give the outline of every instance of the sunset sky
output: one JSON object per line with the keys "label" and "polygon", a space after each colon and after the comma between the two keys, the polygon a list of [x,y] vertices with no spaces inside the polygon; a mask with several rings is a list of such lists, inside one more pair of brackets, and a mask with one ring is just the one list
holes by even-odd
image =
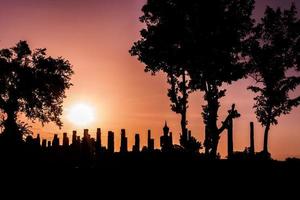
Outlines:
{"label": "sunset sky", "polygon": [[[82,128],[89,128],[93,137],[97,127],[101,127],[103,134],[103,141],[106,145],[107,130],[115,131],[116,149],[119,149],[120,128],[126,128],[130,149],[133,142],[135,133],[140,133],[142,146],[146,144],[146,130],[151,129],[155,138],[155,146],[159,147],[159,138],[166,119],[174,136],[174,141],[178,141],[180,129],[180,120],[179,116],[170,111],[169,100],[166,94],[168,86],[164,75],[152,76],[144,72],[144,65],[138,62],[136,58],[129,55],[128,51],[134,42],[140,38],[139,32],[143,25],[137,19],[142,15],[141,8],[146,0],[0,0],[0,48],[11,47],[20,40],[27,40],[32,48],[44,47],[48,49],[48,54],[52,56],[61,56],[69,60],[74,67],[75,74],[72,78],[73,87],[67,91],[67,97],[64,104],[63,127],[61,131],[52,124],[43,127],[39,124],[33,124],[34,133],[40,132],[43,138],[52,138],[53,133],[68,132],[70,137],[73,129],[83,132]],[[235,83],[229,87],[226,97],[222,99],[220,117],[220,123],[224,118],[224,116],[232,103],[236,103],[238,109],[242,116],[234,122],[234,150],[242,150],[249,145],[249,121],[255,121],[255,127],[256,151],[262,151],[263,130],[257,122],[253,108],[253,94],[245,89],[251,84],[251,80],[243,80]],[[270,137],[270,151],[274,158],[281,159],[294,156],[300,157],[300,107],[293,110],[291,114],[280,118],[278,126],[271,128]],[[194,136],[203,142],[204,130],[201,114],[203,102],[202,93],[191,95],[188,116],[188,126]],[[76,103],[90,104],[96,115],[95,121],[86,127],[76,126],[67,119],[67,113]],[[262,15],[267,4],[273,7],[281,6],[286,8],[293,0],[257,0],[255,18],[259,19]],[[224,132],[219,148],[222,156],[226,156],[226,135]],[[300,9],[300,0],[295,0],[296,4]],[[300,94],[299,87],[295,94]]]}

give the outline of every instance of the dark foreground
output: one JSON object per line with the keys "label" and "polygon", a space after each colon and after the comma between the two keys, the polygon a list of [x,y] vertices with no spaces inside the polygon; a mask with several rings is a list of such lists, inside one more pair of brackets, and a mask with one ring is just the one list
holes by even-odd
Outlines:
{"label": "dark foreground", "polygon": [[175,173],[186,172],[182,175],[190,174],[188,175],[206,174],[206,172],[215,176],[219,176],[233,174],[237,176],[273,176],[293,176],[300,175],[300,159],[288,159],[285,161],[254,159],[225,159],[213,160],[205,158],[202,154],[193,154],[178,152],[141,152],[135,153],[131,152],[125,153],[101,153],[92,156],[88,156],[81,154],[74,154],[67,152],[58,152],[60,153],[37,151],[39,152],[27,151],[1,151],[0,155],[1,167],[19,168],[60,169],[89,169],[93,171],[102,171],[118,173],[123,170],[127,170],[129,172],[139,172],[145,175],[157,173],[163,173],[166,175]]}
{"label": "dark foreground", "polygon": [[[224,186],[230,181],[240,184],[246,184],[253,181],[257,184],[265,181],[269,183],[288,183],[300,181],[300,159],[288,159],[285,161],[278,161],[270,159],[258,159],[254,157],[240,156],[234,159],[227,159],[215,160],[207,159],[203,154],[195,154],[180,152],[163,152],[155,150],[153,151],[110,153],[106,151],[93,151],[83,148],[76,150],[71,147],[65,148],[61,147],[55,148],[42,148],[38,145],[23,145],[16,147],[9,145],[0,145],[0,160],[2,172],[13,171],[13,174],[18,173],[24,173],[30,175],[38,175],[43,174],[42,179],[47,180],[57,180],[57,182],[64,180],[62,177],[70,175],[67,180],[75,178],[83,172],[86,176],[96,180],[100,179],[110,181],[121,180],[136,180],[135,183],[148,183],[153,181],[157,183],[164,184],[164,182],[174,185],[194,182],[209,185],[210,181],[213,185],[217,182]],[[54,172],[63,172],[63,175],[59,176]],[[54,173],[53,176],[48,174]],[[276,180],[275,182],[270,180]]]}
{"label": "dark foreground", "polygon": [[[200,155],[195,155],[184,153],[172,153],[152,152],[128,153],[122,154],[118,153],[112,154],[104,153],[97,155],[87,157],[83,155],[73,155],[66,152],[57,154],[50,152],[39,151],[39,153],[27,151],[9,152],[1,151],[1,160],[2,182],[7,186],[8,182],[11,181],[11,186],[18,187],[40,188],[37,190],[44,191],[43,195],[52,195],[53,199],[57,197],[56,192],[60,190],[67,195],[84,195],[85,199],[89,196],[91,199],[94,194],[100,195],[105,194],[111,197],[108,199],[124,196],[117,199],[127,199],[135,196],[140,197],[148,197],[152,199],[168,199],[175,197],[179,198],[179,195],[184,195],[182,199],[200,199],[210,199],[219,195],[229,197],[240,197],[237,199],[247,199],[248,195],[259,197],[263,193],[269,195],[280,193],[285,195],[285,199],[291,195],[299,195],[298,189],[300,177],[300,160],[294,159],[290,159],[286,161],[264,160],[209,160]],[[3,180],[3,176],[8,176],[8,179]],[[17,176],[17,179],[12,179],[13,176]],[[71,190],[67,190],[66,187],[71,187]],[[205,198],[208,194],[211,198]]]}

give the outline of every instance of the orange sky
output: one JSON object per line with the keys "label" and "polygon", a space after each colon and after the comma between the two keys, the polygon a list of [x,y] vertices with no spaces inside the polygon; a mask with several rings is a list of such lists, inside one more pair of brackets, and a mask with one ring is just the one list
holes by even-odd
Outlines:
{"label": "orange sky", "polygon": [[[179,116],[170,111],[169,100],[166,94],[168,86],[163,75],[154,76],[144,73],[143,64],[139,63],[136,58],[130,56],[128,52],[133,42],[139,39],[139,31],[142,26],[138,21],[143,0],[87,0],[83,1],[69,0],[0,0],[0,48],[10,47],[20,40],[27,40],[33,48],[46,47],[50,56],[63,56],[73,64],[75,73],[72,80],[74,85],[68,92],[64,105],[65,111],[78,102],[87,102],[93,106],[97,114],[97,120],[88,127],[94,137],[96,127],[101,127],[103,131],[103,140],[106,144],[107,130],[115,130],[116,138],[116,149],[119,148],[119,136],[121,128],[126,128],[129,140],[130,150],[134,138],[134,134],[138,132],[142,135],[146,135],[147,130],[151,129],[155,138],[155,145],[158,147],[163,124],[166,119],[177,143],[180,129],[179,122]],[[236,103],[242,117],[234,121],[234,144],[235,150],[243,150],[249,143],[249,121],[255,121],[255,128],[256,150],[261,151],[263,130],[256,120],[252,107],[254,103],[252,94],[245,90],[250,83],[247,79],[236,83],[228,88],[227,96],[222,100],[220,117],[221,121],[232,103]],[[288,156],[295,156],[300,157],[300,107],[293,110],[291,114],[280,118],[278,126],[271,128],[270,139],[270,150],[275,158],[282,159]],[[189,127],[194,135],[203,142],[203,125],[201,115],[203,101],[200,93],[191,95],[188,117]],[[63,118],[64,126],[61,131],[51,124],[42,128],[39,124],[34,125],[34,132],[41,132],[43,138],[52,138],[53,133],[61,133],[65,131],[70,135],[72,130],[76,129],[81,133],[82,127],[76,127],[67,120],[64,113]],[[255,14],[257,18],[263,11],[266,2],[274,6],[280,5],[285,6],[290,0],[259,0]],[[224,157],[226,154],[226,136],[225,132],[221,139],[219,150]],[[146,137],[141,138],[142,145],[146,145]],[[300,5],[300,0],[296,0],[296,2]],[[300,90],[296,91],[300,95]]]}

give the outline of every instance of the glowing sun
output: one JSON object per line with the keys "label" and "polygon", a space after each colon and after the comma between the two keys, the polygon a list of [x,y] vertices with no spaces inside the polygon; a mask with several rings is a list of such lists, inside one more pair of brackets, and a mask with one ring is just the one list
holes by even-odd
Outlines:
{"label": "glowing sun", "polygon": [[95,112],[93,108],[89,105],[85,103],[80,103],[72,105],[68,111],[67,117],[70,122],[76,126],[85,126],[91,124],[95,119]]}

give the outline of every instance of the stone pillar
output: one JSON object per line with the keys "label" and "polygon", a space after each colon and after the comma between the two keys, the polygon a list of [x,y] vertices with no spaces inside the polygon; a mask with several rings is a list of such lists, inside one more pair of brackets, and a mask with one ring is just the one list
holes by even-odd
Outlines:
{"label": "stone pillar", "polygon": [[107,148],[109,153],[114,153],[114,132],[110,131],[108,133],[108,143]]}
{"label": "stone pillar", "polygon": [[128,140],[126,136],[126,132],[125,129],[122,129],[121,132],[121,139],[120,152],[128,152]]}
{"label": "stone pillar", "polygon": [[36,140],[36,144],[39,148],[40,146],[40,141],[41,143],[40,134],[37,134]]}
{"label": "stone pillar", "polygon": [[68,147],[69,145],[69,139],[67,135],[67,133],[63,133],[63,147]]}
{"label": "stone pillar", "polygon": [[89,133],[89,129],[84,129],[84,134],[83,138],[85,139],[89,139],[90,138]]}
{"label": "stone pillar", "polygon": [[227,134],[228,138],[227,138],[228,140],[228,158],[232,157],[233,153],[233,121],[231,118],[228,123],[228,127],[227,130],[228,136]]}
{"label": "stone pillar", "polygon": [[42,148],[45,149],[46,149],[47,145],[47,141],[48,140],[44,139],[42,141]]}
{"label": "stone pillar", "polygon": [[77,132],[74,130],[72,134],[72,144],[75,145],[76,145],[77,141]]}
{"label": "stone pillar", "polygon": [[59,147],[59,141],[58,134],[55,134],[52,142],[52,145],[54,148]]}
{"label": "stone pillar", "polygon": [[151,130],[148,130],[148,141],[147,139],[148,149],[149,151],[153,151],[154,149],[154,139],[151,138]]}
{"label": "stone pillar", "polygon": [[255,147],[254,136],[254,123],[252,122],[250,122],[250,144],[249,153],[252,155],[254,155],[255,151]]}
{"label": "stone pillar", "polygon": [[135,134],[135,143],[133,147],[133,152],[139,152],[140,150],[140,135],[139,134]]}
{"label": "stone pillar", "polygon": [[101,137],[101,129],[99,128],[97,128],[96,137],[96,150],[99,151],[100,150],[102,146]]}

